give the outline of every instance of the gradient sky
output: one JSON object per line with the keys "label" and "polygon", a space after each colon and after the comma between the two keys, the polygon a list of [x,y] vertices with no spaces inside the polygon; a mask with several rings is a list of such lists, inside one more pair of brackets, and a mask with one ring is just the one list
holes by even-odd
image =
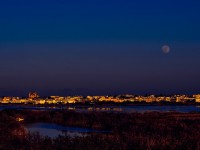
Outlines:
{"label": "gradient sky", "polygon": [[[125,0],[121,1],[95,0],[75,0],[71,1],[61,0],[7,0],[0,3],[0,95],[25,95],[29,90],[38,91],[40,95],[61,95],[82,94],[86,95],[117,94],[129,93],[136,94],[147,94],[196,93],[200,93],[200,18],[200,1],[196,0],[191,1],[187,0],[175,0],[171,1],[167,0]],[[164,54],[160,48],[164,45],[169,45],[171,49],[170,54]]]}

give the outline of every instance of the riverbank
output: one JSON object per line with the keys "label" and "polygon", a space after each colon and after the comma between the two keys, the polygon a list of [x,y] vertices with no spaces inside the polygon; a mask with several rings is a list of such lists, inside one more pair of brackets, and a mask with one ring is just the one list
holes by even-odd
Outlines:
{"label": "riverbank", "polygon": [[85,102],[87,103],[74,103],[62,104],[56,103],[58,104],[39,104],[25,103],[27,104],[19,103],[0,103],[0,106],[30,106],[47,107],[58,107],[73,106],[77,106],[81,107],[88,106],[167,106],[175,106],[173,105],[180,106],[192,106],[190,105],[196,106],[200,106],[200,103],[196,102],[153,102],[149,103],[145,102],[126,102],[122,103],[108,102],[103,102],[89,103]]}
{"label": "riverbank", "polygon": [[[60,149],[58,150],[67,149],[83,149],[87,150],[102,149],[200,149],[200,140],[199,142],[200,135],[199,131],[200,125],[200,113],[187,113],[169,112],[165,113],[157,112],[135,113],[117,113],[95,112],[82,113],[70,111],[48,111],[14,110],[4,110],[0,112],[0,149],[32,149],[37,150],[42,149],[47,150]],[[45,137],[37,133],[27,133],[24,129],[24,124],[31,123],[39,123],[37,122],[50,123],[65,126],[85,128],[96,130],[105,130],[111,132],[103,134],[92,133],[87,136],[72,138],[66,135],[62,135],[55,138]],[[22,118],[21,122],[16,118]]]}

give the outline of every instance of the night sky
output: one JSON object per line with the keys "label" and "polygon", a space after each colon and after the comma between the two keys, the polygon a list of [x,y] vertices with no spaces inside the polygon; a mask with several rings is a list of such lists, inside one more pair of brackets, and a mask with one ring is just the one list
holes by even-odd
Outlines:
{"label": "night sky", "polygon": [[[72,95],[76,94],[91,95],[104,95],[129,93],[134,94],[166,94],[183,93],[190,94],[200,92],[200,0],[175,0],[171,1],[167,0],[123,0],[119,1],[97,0],[75,0],[71,1],[61,0],[6,0],[0,2],[0,96],[20,95],[26,95],[28,91],[37,91],[41,95]],[[168,54],[162,52],[162,45],[167,45],[171,48]]]}

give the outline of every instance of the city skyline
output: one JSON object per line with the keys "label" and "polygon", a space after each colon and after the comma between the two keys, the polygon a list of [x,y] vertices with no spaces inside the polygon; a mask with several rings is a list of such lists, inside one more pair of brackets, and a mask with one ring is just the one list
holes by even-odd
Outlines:
{"label": "city skyline", "polygon": [[200,31],[199,8],[200,2],[196,1],[190,2],[186,0],[181,1],[175,0],[173,2],[154,0],[133,1],[129,0],[123,1],[97,1],[87,0],[83,2],[79,0],[71,2],[61,0],[55,1],[51,0],[29,1],[21,0],[19,1],[10,0],[1,2],[0,7],[0,66],[1,70],[0,77],[0,96],[20,95],[24,96],[29,91],[38,91],[42,96],[51,95],[114,95],[127,93],[134,94],[191,94],[200,93],[200,70],[198,69],[200,62]]}
{"label": "city skyline", "polygon": [[200,94],[188,95],[176,95],[134,95],[128,94],[118,95],[102,96],[104,95],[98,96],[93,96],[89,95],[85,96],[78,95],[70,96],[49,95],[48,97],[42,97],[36,92],[29,92],[27,97],[19,97],[5,96],[1,98],[0,99],[0,104],[40,104],[44,105],[53,104],[89,104],[93,105],[103,103],[101,104],[110,103],[108,102],[119,104],[117,103],[131,104],[138,103],[136,104],[149,103],[170,103],[175,104],[173,103],[186,104],[195,104],[200,103]]}

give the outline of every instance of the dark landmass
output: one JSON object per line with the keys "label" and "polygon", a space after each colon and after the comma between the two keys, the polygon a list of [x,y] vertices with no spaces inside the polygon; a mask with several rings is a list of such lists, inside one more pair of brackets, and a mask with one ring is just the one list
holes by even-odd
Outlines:
{"label": "dark landmass", "polygon": [[[41,111],[19,110],[2,110],[0,113],[0,149],[16,149],[49,150],[76,149],[78,150],[83,149],[88,150],[117,149],[142,149],[162,149],[166,150],[173,149],[200,149],[200,134],[199,130],[200,126],[200,113],[177,113],[173,112],[167,113],[154,112],[140,113],[134,113],[130,114],[124,113],[112,113],[96,112],[80,113],[72,111]],[[93,133],[86,136],[73,138],[68,136],[60,136],[54,139],[42,136],[37,133],[29,133],[24,129],[24,124],[29,123],[38,123],[36,122],[55,123],[61,125],[79,127],[84,127],[101,130],[111,131],[112,132],[101,134]],[[24,121],[19,122],[15,119],[23,117]]]}

